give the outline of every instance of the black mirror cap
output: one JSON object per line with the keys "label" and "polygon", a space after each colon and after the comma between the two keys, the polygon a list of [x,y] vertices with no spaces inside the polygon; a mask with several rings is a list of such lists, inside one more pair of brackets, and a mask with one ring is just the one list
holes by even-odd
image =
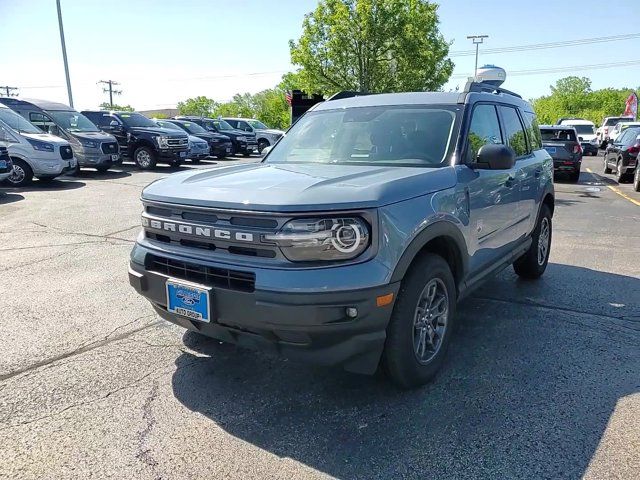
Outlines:
{"label": "black mirror cap", "polygon": [[507,170],[512,168],[515,164],[515,151],[511,148],[502,144],[488,144],[481,147],[478,153],[476,162],[473,166],[473,168],[481,169],[500,170]]}
{"label": "black mirror cap", "polygon": [[583,137],[579,136],[581,137],[578,137],[579,142],[580,141],[584,141]]}

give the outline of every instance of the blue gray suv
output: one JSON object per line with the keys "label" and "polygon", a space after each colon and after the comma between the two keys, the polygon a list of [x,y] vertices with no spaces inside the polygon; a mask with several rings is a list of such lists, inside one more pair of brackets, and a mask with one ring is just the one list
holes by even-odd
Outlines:
{"label": "blue gray suv", "polygon": [[131,254],[129,276],[131,285],[151,302],[161,318],[224,342],[273,351],[288,357],[326,365],[339,365],[350,371],[371,374],[381,366],[399,386],[412,387],[427,383],[442,365],[455,325],[456,303],[492,274],[512,264],[519,276],[532,279],[542,276],[549,258],[554,206],[553,161],[543,148],[533,108],[514,93],[482,83],[469,83],[462,93],[410,93],[358,96],[319,103],[302,117],[260,163],[178,173],[156,181],[143,190],[142,230]]}

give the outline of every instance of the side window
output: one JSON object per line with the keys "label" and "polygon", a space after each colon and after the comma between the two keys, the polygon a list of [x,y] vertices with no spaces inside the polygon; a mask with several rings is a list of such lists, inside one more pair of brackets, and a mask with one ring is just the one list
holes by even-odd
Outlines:
{"label": "side window", "polygon": [[631,129],[627,129],[619,138],[615,143],[619,143],[625,145],[630,144],[633,138],[634,139],[635,131]]}
{"label": "side window", "polygon": [[96,114],[95,118],[96,119],[92,118],[91,119],[97,126],[105,128],[109,128],[112,121],[117,121],[115,118],[108,114]]}
{"label": "side window", "polygon": [[238,122],[234,120],[225,120],[234,128],[239,128],[238,126]]}
{"label": "side window", "polygon": [[50,118],[43,114],[39,113],[31,112],[29,115],[29,121],[36,126],[42,130],[46,132],[48,131],[48,127],[56,124],[50,119]]}
{"label": "side window", "polygon": [[245,131],[250,132],[253,130],[248,123],[243,121],[239,121],[238,124],[238,128],[241,130]]}
{"label": "side window", "polygon": [[523,126],[515,108],[500,106],[504,124],[505,135],[509,146],[515,151],[517,157],[526,155],[529,151]]}
{"label": "side window", "polygon": [[531,146],[532,150],[537,150],[542,148],[542,142],[539,125],[535,114],[528,112],[524,112],[523,117],[527,134],[528,139]]}
{"label": "side window", "polygon": [[500,129],[499,123],[495,106],[491,105],[480,104],[475,107],[472,113],[472,117],[468,137],[468,153],[468,162],[474,162],[481,147],[487,144],[500,144],[504,143]]}

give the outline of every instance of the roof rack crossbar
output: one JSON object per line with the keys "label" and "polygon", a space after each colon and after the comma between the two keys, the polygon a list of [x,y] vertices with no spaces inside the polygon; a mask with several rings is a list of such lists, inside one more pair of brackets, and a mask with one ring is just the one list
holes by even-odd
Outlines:
{"label": "roof rack crossbar", "polygon": [[478,82],[470,81],[466,83],[463,93],[477,92],[481,92],[501,94],[505,94],[514,96],[518,98],[523,98],[518,94],[503,88],[488,84],[483,82]]}

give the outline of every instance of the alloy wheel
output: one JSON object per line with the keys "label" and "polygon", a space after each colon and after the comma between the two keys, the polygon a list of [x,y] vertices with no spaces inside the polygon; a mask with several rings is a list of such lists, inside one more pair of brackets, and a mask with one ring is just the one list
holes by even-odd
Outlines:
{"label": "alloy wheel", "polygon": [[539,266],[542,266],[546,260],[549,251],[550,235],[550,226],[548,218],[544,217],[541,222],[539,235],[538,238],[538,253],[537,258]]}
{"label": "alloy wheel", "polygon": [[418,361],[423,364],[428,363],[437,353],[442,345],[448,322],[449,298],[447,289],[443,281],[437,277],[428,282],[420,295],[414,316],[413,335],[414,352]]}
{"label": "alloy wheel", "polygon": [[146,168],[150,166],[151,162],[151,157],[149,153],[145,150],[141,150],[137,153],[136,157],[136,161],[142,168]]}
{"label": "alloy wheel", "polygon": [[15,184],[19,184],[25,180],[26,174],[25,170],[19,165],[18,164],[14,164],[13,169],[11,174],[7,179],[10,183]]}

